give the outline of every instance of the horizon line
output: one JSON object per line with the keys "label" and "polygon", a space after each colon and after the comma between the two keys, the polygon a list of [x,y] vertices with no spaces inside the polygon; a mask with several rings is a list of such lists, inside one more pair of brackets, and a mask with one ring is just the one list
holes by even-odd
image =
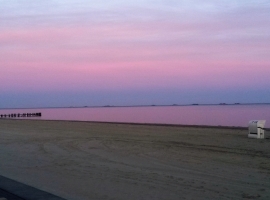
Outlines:
{"label": "horizon line", "polygon": [[111,105],[93,106],[86,106],[88,105],[82,106],[55,106],[49,107],[51,106],[39,107],[28,107],[10,108],[0,108],[0,110],[19,109],[49,109],[66,108],[104,108],[123,107],[155,107],[178,106],[212,106],[216,105],[220,106],[233,105],[266,105],[270,104],[270,103],[215,103],[209,104],[205,103],[203,104],[197,103],[193,103],[191,104],[157,104],[139,105]]}

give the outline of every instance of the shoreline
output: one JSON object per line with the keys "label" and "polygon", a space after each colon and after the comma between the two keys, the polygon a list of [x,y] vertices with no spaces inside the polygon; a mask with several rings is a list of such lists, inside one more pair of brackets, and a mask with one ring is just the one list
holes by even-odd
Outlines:
{"label": "shoreline", "polygon": [[[109,124],[130,125],[139,125],[165,127],[174,127],[199,128],[222,129],[230,129],[243,130],[247,130],[248,132],[248,125],[247,127],[237,126],[223,126],[205,125],[196,125],[178,124],[172,124],[154,123],[149,123],[123,122],[118,122],[100,121],[92,121],[74,120],[58,120],[40,119],[32,119],[26,118],[28,119],[4,118],[0,118],[0,120],[12,120],[25,121],[23,120],[32,121],[45,121],[54,122],[52,121],[61,122],[81,122],[90,123]],[[270,128],[267,128],[266,126],[265,131],[270,131]]]}
{"label": "shoreline", "polygon": [[[55,121],[56,122],[80,122],[91,123],[106,124],[133,125],[140,125],[151,126],[170,127],[177,127],[196,128],[204,128],[223,129],[231,129],[248,130],[248,127],[234,126],[225,126],[199,125],[195,125],[177,124],[173,124],[153,123],[149,123],[123,122],[118,122],[100,121],[92,121],[74,120],[58,120],[40,119],[31,119],[27,118],[25,119],[7,118],[0,118],[0,120],[11,120],[26,121],[24,120],[31,121],[46,121],[51,122]],[[268,131],[270,131],[270,128],[264,128]]]}

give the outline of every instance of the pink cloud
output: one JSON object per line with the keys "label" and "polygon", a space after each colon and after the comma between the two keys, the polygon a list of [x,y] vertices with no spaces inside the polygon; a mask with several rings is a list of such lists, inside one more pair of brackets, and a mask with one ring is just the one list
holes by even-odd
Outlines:
{"label": "pink cloud", "polygon": [[[252,40],[253,34],[244,37],[241,32],[237,34],[237,27],[210,21],[203,23],[194,23],[171,21],[135,21],[123,21],[118,22],[84,23],[74,24],[67,26],[33,26],[26,29],[5,29],[1,31],[0,39],[1,49],[0,61],[5,68],[1,69],[0,79],[6,83],[0,86],[1,90],[19,89],[24,90],[100,90],[104,90],[153,88],[157,89],[176,88],[216,88],[253,87],[267,84],[266,77],[270,72],[269,64],[270,58],[267,53],[270,45],[267,36]],[[229,30],[228,34],[222,34],[224,30]]]}

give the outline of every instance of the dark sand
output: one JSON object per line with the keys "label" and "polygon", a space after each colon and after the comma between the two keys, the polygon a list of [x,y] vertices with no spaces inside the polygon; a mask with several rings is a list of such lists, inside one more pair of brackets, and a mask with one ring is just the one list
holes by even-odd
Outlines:
{"label": "dark sand", "polygon": [[206,199],[270,199],[270,139],[260,140],[247,138],[247,130],[235,129],[179,127],[119,124],[94,123],[80,122],[13,120],[0,120],[0,175],[7,177],[70,200],[107,199],[131,200]]}

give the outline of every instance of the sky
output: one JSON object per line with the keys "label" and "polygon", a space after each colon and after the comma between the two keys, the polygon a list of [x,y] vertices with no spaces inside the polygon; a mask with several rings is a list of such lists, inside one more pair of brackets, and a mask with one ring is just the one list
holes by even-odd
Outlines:
{"label": "sky", "polygon": [[261,103],[270,102],[270,0],[144,0],[72,0],[48,0],[44,1],[28,0],[0,0],[0,108],[58,107],[74,106],[132,105],[212,103]]}

